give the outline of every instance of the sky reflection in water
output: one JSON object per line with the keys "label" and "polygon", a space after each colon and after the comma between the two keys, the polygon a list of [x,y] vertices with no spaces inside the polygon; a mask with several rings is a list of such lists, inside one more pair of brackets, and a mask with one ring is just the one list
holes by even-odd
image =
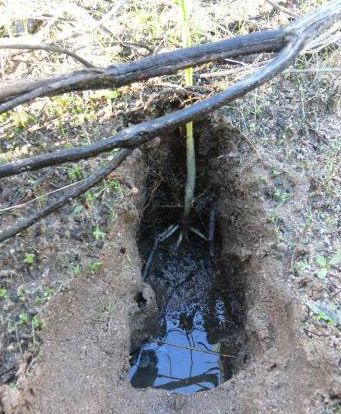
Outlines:
{"label": "sky reflection in water", "polygon": [[[214,388],[223,382],[223,376],[221,360],[219,353],[220,344],[209,344],[204,325],[203,314],[197,310],[193,318],[182,313],[167,320],[167,334],[153,341],[146,343],[135,353],[133,363],[128,375],[132,385],[137,388],[144,388],[149,387],[166,389],[171,392],[183,394],[189,394]],[[219,311],[222,304],[217,301],[216,308],[219,320],[223,318],[223,313]]]}

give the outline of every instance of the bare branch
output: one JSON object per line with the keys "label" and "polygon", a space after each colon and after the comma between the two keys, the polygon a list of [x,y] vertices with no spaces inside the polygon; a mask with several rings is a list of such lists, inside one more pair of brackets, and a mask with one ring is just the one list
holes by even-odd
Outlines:
{"label": "bare branch", "polygon": [[52,52],[67,55],[78,61],[83,64],[87,68],[94,68],[95,66],[75,53],[68,50],[53,45],[35,44],[34,43],[30,44],[26,43],[27,44],[22,44],[7,42],[2,40],[0,43],[0,49],[7,49],[30,50],[43,50],[48,52]]}
{"label": "bare branch", "polygon": [[279,51],[289,42],[291,35],[296,36],[312,27],[315,32],[340,18],[341,0],[332,0],[318,9],[302,17],[285,28],[259,32],[211,43],[146,57],[132,62],[104,68],[94,68],[87,70],[75,72],[44,80],[37,83],[33,81],[12,90],[7,87],[4,91],[0,90],[0,113],[7,111],[19,105],[32,100],[38,97],[54,95],[72,91],[113,88],[158,76],[176,73],[178,70],[225,58],[229,58],[247,54]]}
{"label": "bare branch", "polygon": [[32,100],[38,97],[54,95],[72,91],[113,88],[122,86],[154,77],[176,73],[178,70],[225,58],[255,53],[277,51],[281,50],[288,42],[286,30],[281,29],[254,33],[247,35],[192,47],[146,57],[139,60],[105,68],[94,68],[48,79],[38,85],[34,82],[20,87],[20,96],[17,87],[13,94],[9,88],[4,93],[0,90],[0,113],[5,112],[19,105]]}
{"label": "bare branch", "polygon": [[40,220],[66,204],[85,192],[105,178],[123,162],[131,152],[131,150],[121,150],[114,160],[83,181],[80,185],[68,192],[53,202],[43,209],[38,211],[29,217],[19,221],[14,225],[0,232],[0,242],[2,242],[26,229],[36,223]]}
{"label": "bare branch", "polygon": [[291,43],[274,59],[266,66],[260,69],[250,76],[243,79],[224,91],[206,100],[196,103],[189,107],[163,116],[156,119],[147,121],[125,129],[115,136],[98,142],[92,145],[63,150],[18,161],[0,166],[0,178],[17,174],[29,170],[34,170],[53,165],[58,165],[67,162],[71,162],[96,156],[101,153],[110,151],[114,148],[134,148],[144,143],[157,135],[174,129],[192,120],[200,118],[227,103],[235,99],[244,95],[251,90],[268,81],[279,73],[283,71],[299,53],[303,47],[307,36],[302,35],[292,43]]}
{"label": "bare branch", "polygon": [[[87,190],[100,181],[119,165],[130,153],[132,149],[144,143],[155,136],[174,129],[181,125],[204,116],[227,103],[242,96],[268,81],[285,70],[304,48],[307,40],[332,23],[341,16],[341,0],[332,0],[323,7],[281,30],[259,33],[258,39],[262,44],[243,44],[244,40],[254,42],[257,36],[250,35],[216,43],[150,57],[134,62],[107,69],[102,73],[94,69],[73,74],[70,81],[70,75],[62,76],[43,86],[7,102],[8,108],[5,103],[0,108],[4,111],[34,97],[74,90],[98,88],[101,82],[101,87],[109,87],[105,82],[113,83],[113,78],[118,86],[137,80],[141,80],[162,74],[173,73],[179,69],[195,65],[223,57],[237,55],[236,45],[239,44],[239,54],[257,50],[264,50],[265,46],[273,51],[274,45],[286,44],[285,48],[279,53],[277,57],[268,62],[266,66],[259,69],[252,75],[241,80],[228,89],[206,100],[197,103],[185,109],[127,128],[116,135],[92,145],[64,150],[10,163],[0,167],[0,177],[10,176],[21,172],[93,157],[103,152],[107,152],[115,148],[129,148],[120,152],[115,161],[100,170],[64,196],[60,198],[41,211],[19,222],[14,226],[0,233],[0,242],[7,239],[33,224]],[[229,47],[229,52],[215,49],[219,43]],[[141,66],[145,71],[141,73]]]}

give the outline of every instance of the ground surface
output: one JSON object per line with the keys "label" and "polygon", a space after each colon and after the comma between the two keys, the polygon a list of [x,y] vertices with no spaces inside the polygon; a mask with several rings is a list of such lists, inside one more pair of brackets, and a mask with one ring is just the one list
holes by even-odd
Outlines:
{"label": "ground surface", "polygon": [[[230,381],[213,391],[185,397],[154,390],[138,391],[130,387],[127,378],[131,341],[146,334],[139,331],[145,320],[154,318],[156,310],[153,291],[140,280],[140,261],[136,245],[136,230],[142,216],[147,175],[153,173],[139,150],[110,178],[80,199],[1,246],[0,257],[1,344],[0,375],[3,410],[7,413],[75,413],[79,412],[100,413],[331,413],[340,412],[340,257],[340,154],[339,79],[335,72],[289,72],[200,123],[197,128],[199,140],[213,143],[206,153],[209,181],[220,189],[217,207],[223,246],[222,263],[234,268],[234,281],[244,293],[245,342],[238,372]],[[92,141],[111,134],[125,126],[185,104],[169,87],[179,78],[174,77],[124,89],[121,95],[114,91],[46,99],[1,116],[0,158],[4,161],[48,148]],[[90,60],[94,49],[104,63],[135,58],[149,52],[141,46],[113,45],[108,39],[142,42],[164,50],[174,48],[179,40],[176,14],[168,3],[150,2],[148,6],[133,1],[115,5],[118,25],[108,18],[102,22],[115,32],[110,35],[101,29],[88,32],[89,38],[74,35],[82,29],[80,6],[74,3],[73,20],[51,19],[47,32],[67,33],[65,43],[81,47],[82,41],[91,40],[83,55]],[[1,227],[45,204],[46,193],[79,180],[102,161],[91,160],[76,167],[72,165],[2,180],[0,184],[1,209],[24,203],[21,208],[0,212]],[[287,23],[288,17],[262,2],[243,3],[245,8],[202,2],[197,8],[196,41],[200,42]],[[34,76],[73,68],[73,62],[57,56],[46,61],[46,55],[37,53],[33,60],[27,54],[2,59],[3,78]],[[197,82],[211,90],[224,87],[243,74],[233,66],[220,64],[201,68]],[[296,66],[300,70],[340,65],[339,52],[330,48],[300,59]],[[111,7],[99,3],[96,8],[82,3],[83,18],[106,16]],[[21,4],[22,17],[40,19],[46,5],[38,0],[29,11]],[[143,292],[147,304],[142,313],[135,300],[137,292]],[[295,12],[307,10],[312,4],[289,3],[288,7]],[[23,31],[21,21],[13,19],[3,22],[3,34],[9,33],[8,22],[16,22],[16,30]],[[63,3],[56,3],[55,16],[63,12]],[[105,41],[106,46],[100,53],[95,46]],[[5,11],[13,18],[12,1]],[[47,65],[37,65],[43,57]]]}

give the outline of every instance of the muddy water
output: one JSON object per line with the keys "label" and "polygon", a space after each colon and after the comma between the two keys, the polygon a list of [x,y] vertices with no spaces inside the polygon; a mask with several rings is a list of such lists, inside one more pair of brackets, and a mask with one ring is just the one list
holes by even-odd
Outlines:
{"label": "muddy water", "polygon": [[148,269],[144,271],[144,280],[152,286],[156,294],[160,313],[159,318],[160,329],[153,338],[147,338],[140,348],[132,352],[132,364],[129,374],[130,383],[137,388],[155,387],[165,389],[171,392],[189,394],[214,388],[231,377],[234,355],[230,355],[228,346],[218,340],[236,325],[228,317],[224,299],[215,285],[215,260],[208,243],[192,233],[189,241],[183,241],[177,249],[177,240],[179,236],[178,231],[166,240],[159,243],[155,242],[155,236],[150,238],[148,242],[142,244]]}

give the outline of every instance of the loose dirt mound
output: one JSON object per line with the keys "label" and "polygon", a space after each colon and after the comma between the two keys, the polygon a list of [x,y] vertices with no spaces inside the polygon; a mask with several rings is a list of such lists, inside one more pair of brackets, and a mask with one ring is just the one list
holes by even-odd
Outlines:
{"label": "loose dirt mound", "polygon": [[[226,117],[223,110],[209,121],[202,123],[200,141],[210,143],[201,149],[205,154],[210,183],[219,189],[217,213],[222,244],[221,266],[229,269],[231,281],[242,297],[245,338],[235,375],[227,382],[215,390],[187,396],[181,396],[154,389],[139,390],[132,388],[127,378],[131,341],[136,343],[146,335],[146,325],[152,329],[156,314],[155,298],[151,289],[142,283],[140,276],[140,260],[136,242],[136,232],[142,212],[144,200],[142,192],[131,196],[121,208],[102,253],[103,269],[95,275],[88,274],[73,280],[69,287],[53,298],[48,306],[42,349],[37,359],[21,383],[22,390],[1,389],[5,413],[61,413],[123,413],[127,414],[196,413],[319,413],[325,404],[329,410],[335,405],[341,389],[338,374],[338,357],[335,349],[328,345],[328,337],[307,335],[303,325],[308,314],[289,279],[291,255],[278,240],[270,219],[263,179],[276,167],[270,160],[256,167],[254,163],[255,154]],[[306,207],[309,184],[303,176],[300,180],[290,177],[292,201],[286,205],[286,215],[290,217]],[[137,152],[121,171],[131,177],[134,187],[142,189],[148,174],[141,153]],[[141,292],[146,301],[144,308],[140,309],[136,300]],[[291,230],[292,221],[288,220],[286,229]]]}

